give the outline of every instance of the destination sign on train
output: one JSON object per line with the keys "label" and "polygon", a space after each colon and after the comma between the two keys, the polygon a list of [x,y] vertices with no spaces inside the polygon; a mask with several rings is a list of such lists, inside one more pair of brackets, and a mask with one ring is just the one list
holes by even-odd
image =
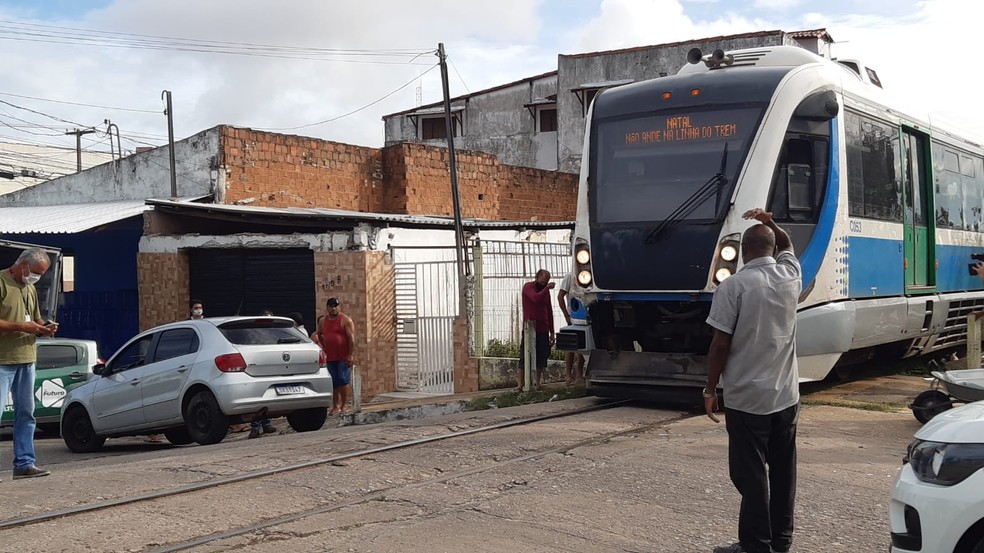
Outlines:
{"label": "destination sign on train", "polygon": [[636,145],[722,139],[735,136],[738,132],[738,123],[731,121],[725,121],[710,123],[693,121],[689,115],[679,115],[662,118],[662,124],[657,123],[661,120],[656,119],[656,123],[652,128],[636,132],[625,132],[623,142],[627,145]]}

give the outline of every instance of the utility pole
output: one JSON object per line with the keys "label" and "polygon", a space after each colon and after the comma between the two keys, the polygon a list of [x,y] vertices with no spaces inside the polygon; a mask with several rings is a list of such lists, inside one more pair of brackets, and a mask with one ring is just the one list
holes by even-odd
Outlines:
{"label": "utility pole", "polygon": [[76,135],[77,151],[77,172],[82,172],[82,160],[81,137],[82,135],[94,133],[96,131],[93,129],[75,129],[74,131],[70,131],[63,133],[66,135]]}
{"label": "utility pole", "polygon": [[457,266],[459,278],[459,291],[464,291],[466,271],[463,260],[464,238],[461,209],[453,131],[454,125],[451,115],[451,110],[446,55],[443,43],[438,43],[438,54],[439,59],[444,100],[444,107],[449,158],[455,230],[455,245]]}
{"label": "utility pole", "polygon": [[168,130],[168,136],[170,160],[170,171],[171,199],[178,198],[176,179],[176,169],[174,143],[173,118],[171,92],[165,89],[162,93],[162,97],[166,99],[166,106],[165,115],[167,116]]}

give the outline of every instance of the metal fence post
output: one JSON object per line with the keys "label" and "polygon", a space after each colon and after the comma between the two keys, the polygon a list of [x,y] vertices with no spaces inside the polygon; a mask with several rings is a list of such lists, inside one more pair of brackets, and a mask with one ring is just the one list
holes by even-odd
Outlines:
{"label": "metal fence post", "polygon": [[352,405],[353,413],[357,413],[361,412],[361,390],[362,386],[361,379],[361,374],[357,365],[353,365],[352,370]]}
{"label": "metal fence post", "polygon": [[483,281],[484,277],[483,256],[481,241],[477,240],[473,247],[474,273],[474,288],[473,293],[474,309],[473,318],[474,340],[475,350],[476,356],[484,356],[486,347],[484,336],[484,285]]}
{"label": "metal fence post", "polygon": [[967,317],[967,350],[966,369],[980,368],[982,359],[980,321],[984,316],[984,311],[971,312]]}
{"label": "metal fence post", "polygon": [[532,387],[531,383],[533,368],[535,361],[535,342],[536,338],[535,329],[535,321],[524,321],[524,348],[523,355],[524,365],[523,369],[525,374],[523,391],[528,392]]}

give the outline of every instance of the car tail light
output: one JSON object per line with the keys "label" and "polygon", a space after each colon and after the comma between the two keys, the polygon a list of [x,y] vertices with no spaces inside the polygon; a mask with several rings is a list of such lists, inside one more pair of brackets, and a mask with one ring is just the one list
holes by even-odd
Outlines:
{"label": "car tail light", "polygon": [[221,355],[215,358],[215,366],[222,372],[243,372],[248,367],[244,359],[240,353],[234,353],[230,354]]}
{"label": "car tail light", "polygon": [[322,368],[327,366],[327,356],[325,352],[321,349],[319,347],[319,364]]}

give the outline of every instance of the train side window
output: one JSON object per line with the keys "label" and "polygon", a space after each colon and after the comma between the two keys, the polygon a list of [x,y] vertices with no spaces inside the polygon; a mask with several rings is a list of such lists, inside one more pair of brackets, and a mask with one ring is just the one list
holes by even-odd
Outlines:
{"label": "train side window", "polygon": [[815,222],[818,216],[826,183],[829,152],[829,143],[825,136],[793,135],[786,141],[774,179],[769,207],[777,220],[791,222]]}
{"label": "train side window", "polygon": [[901,154],[898,128],[853,112],[846,112],[845,134],[848,159],[849,209],[851,215],[898,222],[902,222]]}

